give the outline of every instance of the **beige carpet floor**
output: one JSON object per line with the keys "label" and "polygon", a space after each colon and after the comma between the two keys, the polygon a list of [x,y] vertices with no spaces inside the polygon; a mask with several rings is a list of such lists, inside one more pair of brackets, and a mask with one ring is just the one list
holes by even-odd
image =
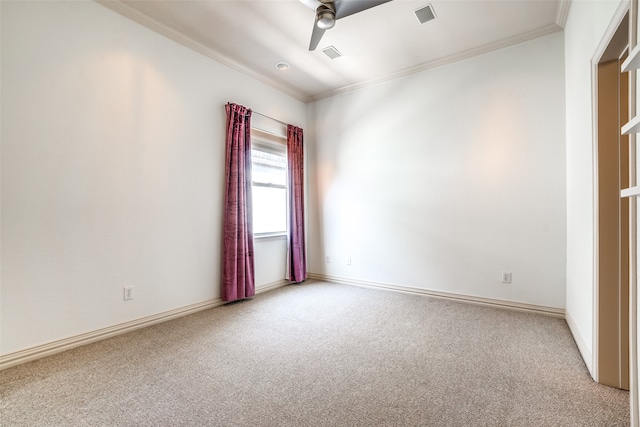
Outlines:
{"label": "beige carpet floor", "polygon": [[0,425],[5,426],[629,426],[629,393],[593,383],[563,319],[497,309],[401,293],[319,282],[309,282],[264,293],[248,301],[226,305],[58,354],[0,372]]}

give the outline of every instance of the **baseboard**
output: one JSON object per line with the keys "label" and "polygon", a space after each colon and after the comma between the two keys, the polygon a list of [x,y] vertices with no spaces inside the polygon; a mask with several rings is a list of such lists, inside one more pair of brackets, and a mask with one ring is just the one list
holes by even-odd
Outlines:
{"label": "baseboard", "polygon": [[[212,300],[183,307],[86,333],[34,347],[0,356],[0,370],[4,369],[111,337],[218,306],[225,304],[219,297]],[[308,278],[312,279],[410,293],[512,310],[530,312],[564,318],[566,312],[562,309],[512,302],[445,292],[373,282],[309,273]],[[591,373],[590,354],[573,323],[566,318],[581,353]],[[256,295],[285,286],[290,283],[286,280],[281,280],[256,287]]]}
{"label": "baseboard", "polygon": [[[68,350],[118,335],[184,316],[225,304],[219,297],[212,300],[186,306],[149,316],[82,334],[15,352],[0,356],[0,370],[4,369]],[[256,295],[290,284],[286,280],[256,286]]]}
{"label": "baseboard", "polygon": [[284,279],[281,280],[262,285],[256,286],[255,292],[257,296],[258,293],[259,294],[273,290],[287,285],[291,283],[288,280]]}
{"label": "baseboard", "polygon": [[313,279],[373,288],[384,289],[408,293],[424,295],[432,297],[457,301],[505,309],[541,314],[554,317],[565,318],[565,309],[535,305],[488,298],[425,289],[412,287],[408,287],[390,284],[351,279],[314,273],[309,273],[308,277]]}
{"label": "baseboard", "polygon": [[592,354],[589,350],[584,339],[571,315],[567,312],[565,315],[565,318],[571,333],[587,368],[592,378],[595,380],[595,377],[593,369],[593,363]]}
{"label": "baseboard", "polygon": [[0,370],[1,370],[27,362],[101,340],[173,319],[218,306],[224,304],[220,297],[216,299],[175,309],[138,319],[108,327],[30,348],[0,356]]}

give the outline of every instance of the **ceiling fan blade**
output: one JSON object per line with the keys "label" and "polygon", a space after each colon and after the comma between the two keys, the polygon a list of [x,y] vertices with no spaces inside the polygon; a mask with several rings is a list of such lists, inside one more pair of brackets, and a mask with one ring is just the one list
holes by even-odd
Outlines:
{"label": "ceiling fan blade", "polygon": [[309,48],[309,52],[315,50],[319,43],[326,30],[322,29],[317,26],[317,18],[316,16],[316,21],[314,22],[313,31],[311,37]]}
{"label": "ceiling fan blade", "polygon": [[316,11],[318,7],[322,5],[322,3],[318,0],[298,0],[310,9],[314,11]]}
{"label": "ceiling fan blade", "polygon": [[334,3],[336,11],[335,18],[338,19],[366,10],[385,3],[392,0],[335,0]]}

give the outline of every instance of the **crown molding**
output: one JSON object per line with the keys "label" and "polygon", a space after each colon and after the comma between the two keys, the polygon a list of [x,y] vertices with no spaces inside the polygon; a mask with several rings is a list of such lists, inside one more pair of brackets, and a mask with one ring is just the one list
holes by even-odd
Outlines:
{"label": "crown molding", "polygon": [[356,83],[314,95],[309,94],[270,78],[228,57],[213,49],[209,48],[177,31],[172,29],[126,4],[121,0],[93,0],[97,3],[143,26],[208,57],[245,75],[303,102],[308,103],[375,85],[460,61],[525,42],[563,30],[567,18],[571,0],[559,0],[555,23],[538,29],[495,42],[476,47],[469,50],[384,75],[378,78]]}
{"label": "crown molding", "polygon": [[120,0],[93,0],[97,3],[145,27],[187,47],[245,75],[271,87],[292,97],[306,103],[310,101],[311,97],[302,91],[296,90],[273,79],[267,77],[215,50],[209,48],[177,31],[172,29],[126,4]]}
{"label": "crown molding", "polygon": [[565,27],[571,3],[571,0],[559,0],[558,7],[556,15],[556,24],[563,29]]}
{"label": "crown molding", "polygon": [[563,30],[561,27],[554,23],[538,29],[474,48],[452,55],[424,63],[417,66],[408,68],[388,74],[379,78],[369,80],[322,93],[311,97],[313,102],[315,101],[379,84],[418,73],[488,53],[536,39]]}

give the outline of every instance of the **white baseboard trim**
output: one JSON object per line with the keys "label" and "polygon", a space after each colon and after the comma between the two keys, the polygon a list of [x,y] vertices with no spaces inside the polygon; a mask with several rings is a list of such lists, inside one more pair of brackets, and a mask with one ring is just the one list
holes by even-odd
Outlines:
{"label": "white baseboard trim", "polygon": [[593,361],[592,354],[589,350],[584,339],[571,315],[567,312],[565,315],[565,318],[571,333],[588,370],[591,376],[595,381],[595,377],[593,369]]}
{"label": "white baseboard trim", "polygon": [[118,335],[194,313],[221,305],[224,303],[219,297],[212,300],[186,306],[149,316],[104,328],[37,346],[0,356],[0,370],[4,369],[37,359]]}
{"label": "white baseboard trim", "polygon": [[[224,304],[220,297],[212,300],[183,307],[108,327],[0,356],[0,370],[48,356],[101,340],[180,317],[188,315]],[[548,315],[556,317],[566,317],[563,309],[526,304],[438,291],[373,282],[309,273],[307,278],[331,282],[390,290],[458,301],[500,308]],[[585,345],[574,324],[567,318],[568,323],[580,351],[591,373],[591,357]],[[256,286],[256,295],[288,285],[289,281],[281,280],[262,285]]]}
{"label": "white baseboard trim", "polygon": [[438,298],[481,305],[498,308],[541,314],[554,317],[565,318],[565,309],[535,305],[488,298],[459,294],[432,290],[412,287],[408,287],[390,284],[351,279],[314,273],[308,273],[308,277],[312,279],[345,284],[396,291],[422,295]]}
{"label": "white baseboard trim", "polygon": [[285,286],[289,285],[290,283],[288,280],[284,279],[278,281],[269,283],[257,286],[255,291],[256,295],[276,289]]}
{"label": "white baseboard trim", "polygon": [[[222,305],[226,303],[219,298],[186,306],[149,316],[78,335],[0,356],[0,370],[4,369],[68,350],[118,335],[191,314]],[[256,295],[290,284],[287,279],[262,285],[256,286]]]}

